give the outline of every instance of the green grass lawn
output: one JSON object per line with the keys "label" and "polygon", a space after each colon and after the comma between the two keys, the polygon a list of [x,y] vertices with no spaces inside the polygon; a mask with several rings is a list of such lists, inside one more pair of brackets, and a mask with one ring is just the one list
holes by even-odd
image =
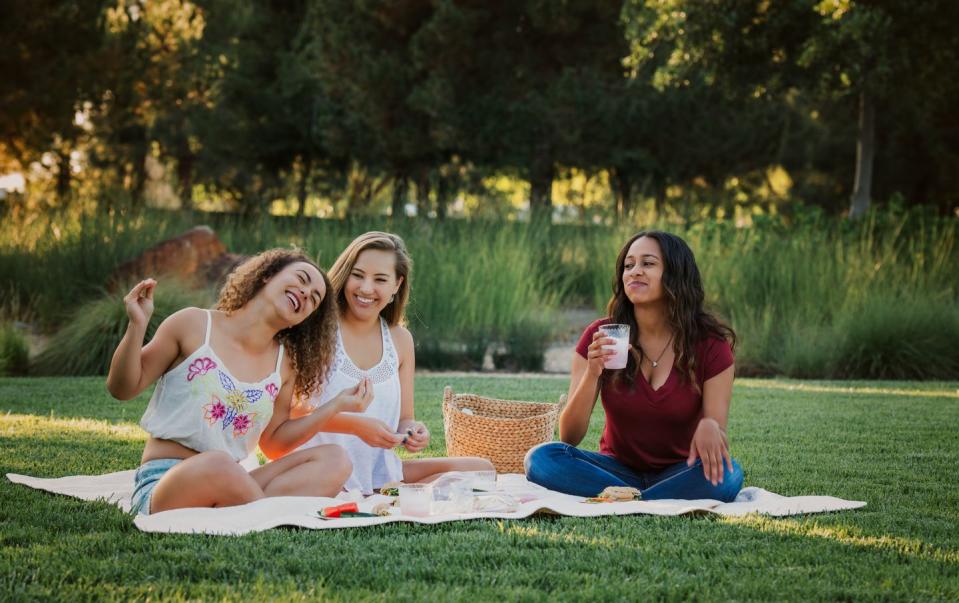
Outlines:
{"label": "green grass lawn", "polygon": [[[827,494],[870,503],[861,510],[781,519],[629,516],[591,519],[543,517],[514,521],[483,520],[427,526],[400,523],[348,530],[279,529],[241,537],[140,534],[126,515],[113,506],[46,494],[0,480],[0,599],[211,599],[450,600],[572,600],[885,599],[956,600],[959,596],[959,383],[822,382],[742,379],[737,382],[730,424],[733,452],[746,470],[746,483],[786,495]],[[149,396],[125,404],[110,399],[100,378],[0,379],[0,471],[51,477],[129,469],[137,465],[145,435],[136,424]],[[554,401],[567,385],[563,378],[446,377],[417,376],[417,412],[434,433],[429,455],[445,454],[440,403],[443,386],[506,398]],[[596,448],[603,416],[597,408],[585,446]]]}

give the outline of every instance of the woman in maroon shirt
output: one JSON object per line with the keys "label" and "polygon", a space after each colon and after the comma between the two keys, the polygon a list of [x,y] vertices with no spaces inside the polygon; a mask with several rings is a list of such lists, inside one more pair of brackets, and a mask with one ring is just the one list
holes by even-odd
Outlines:
{"label": "woman in maroon shirt", "polygon": [[[526,457],[527,479],[551,489],[581,496],[595,496],[608,486],[630,486],[641,490],[643,499],[713,499],[732,502],[742,487],[743,471],[729,453],[726,427],[734,374],[734,331],[704,310],[704,291],[693,253],[683,239],[665,232],[651,231],[637,234],[627,241],[617,258],[612,297],[607,307],[609,318],[594,321],[582,335],[573,358],[568,402],[560,417],[560,440],[533,448]],[[625,369],[605,369],[604,364],[612,357],[614,340],[605,336],[599,328],[608,323],[628,325],[630,349]],[[588,430],[590,415],[600,393],[606,419],[598,453],[577,448]]]}

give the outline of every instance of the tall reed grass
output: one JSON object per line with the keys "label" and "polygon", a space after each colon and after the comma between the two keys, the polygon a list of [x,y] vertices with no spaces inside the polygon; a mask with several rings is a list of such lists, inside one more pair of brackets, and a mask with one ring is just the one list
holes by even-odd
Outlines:
{"label": "tall reed grass", "polygon": [[[811,211],[792,223],[767,219],[744,229],[728,223],[700,223],[685,228],[663,227],[685,238],[696,254],[710,307],[730,322],[740,336],[736,362],[741,373],[827,378],[959,378],[959,347],[947,342],[959,340],[959,307],[956,303],[959,290],[959,249],[956,244],[958,225],[955,219],[943,219],[919,213],[875,214],[860,223],[839,222]],[[600,314],[611,292],[612,263],[619,248],[633,230],[619,229],[615,245],[608,239],[592,243],[595,253],[594,301]]]}
{"label": "tall reed grass", "polygon": [[[801,210],[791,218],[761,218],[745,229],[728,222],[600,226],[555,225],[551,227],[512,222],[398,220],[374,219],[339,221],[261,217],[252,219],[220,214],[196,214],[190,219],[176,213],[145,211],[99,215],[53,216],[22,224],[0,225],[0,308],[26,309],[51,331],[63,325],[79,345],[84,337],[95,337],[96,329],[77,330],[83,314],[106,314],[99,306],[78,311],[79,304],[99,297],[113,267],[159,241],[201,223],[210,224],[231,251],[250,254],[272,246],[299,245],[328,267],[353,237],[368,230],[390,230],[405,238],[414,261],[408,323],[416,341],[419,366],[442,368],[477,368],[490,352],[500,368],[541,368],[543,351],[556,330],[557,309],[568,306],[591,306],[602,316],[609,297],[616,255],[623,242],[640,228],[658,228],[680,234],[696,253],[710,306],[729,321],[741,337],[736,360],[741,373],[830,378],[959,378],[959,317],[956,303],[959,256],[956,219],[893,210],[854,224]],[[102,355],[89,366],[103,366]],[[51,366],[43,355],[38,366]]]}

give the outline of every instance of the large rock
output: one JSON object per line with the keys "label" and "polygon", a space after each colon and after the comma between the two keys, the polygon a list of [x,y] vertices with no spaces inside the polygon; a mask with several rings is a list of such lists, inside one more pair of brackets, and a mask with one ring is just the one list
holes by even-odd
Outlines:
{"label": "large rock", "polygon": [[186,284],[200,287],[220,284],[224,277],[246,257],[230,253],[209,226],[198,226],[176,237],[162,242],[146,250],[137,257],[118,266],[113,272],[109,280],[108,287],[113,292],[141,279],[149,277],[155,278],[172,277]]}

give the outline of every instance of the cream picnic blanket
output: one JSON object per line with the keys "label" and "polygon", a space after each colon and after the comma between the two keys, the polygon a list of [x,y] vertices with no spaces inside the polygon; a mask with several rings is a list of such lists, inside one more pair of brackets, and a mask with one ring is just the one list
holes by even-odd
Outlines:
{"label": "cream picnic blanket", "polygon": [[[755,487],[744,488],[733,503],[724,503],[714,500],[662,500],[588,504],[582,498],[548,490],[528,481],[521,474],[503,474],[498,477],[496,492],[508,494],[520,504],[513,512],[493,511],[439,514],[426,517],[403,516],[395,506],[390,516],[323,519],[318,516],[321,508],[349,500],[351,496],[345,492],[335,499],[318,497],[272,497],[236,507],[178,509],[134,518],[135,525],[144,532],[197,533],[221,535],[238,535],[284,526],[323,529],[375,525],[400,521],[430,524],[480,518],[522,519],[541,512],[580,517],[639,514],[660,515],[683,515],[713,513],[726,516],[737,516],[753,513],[781,516],[855,509],[865,506],[865,502],[844,500],[827,496],[808,496],[786,497]],[[72,476],[48,479],[8,473],[6,477],[12,482],[37,489],[87,500],[104,500],[129,512],[135,470],[129,470],[94,476]],[[392,499],[381,494],[358,500],[359,511],[370,512],[375,504]]]}

